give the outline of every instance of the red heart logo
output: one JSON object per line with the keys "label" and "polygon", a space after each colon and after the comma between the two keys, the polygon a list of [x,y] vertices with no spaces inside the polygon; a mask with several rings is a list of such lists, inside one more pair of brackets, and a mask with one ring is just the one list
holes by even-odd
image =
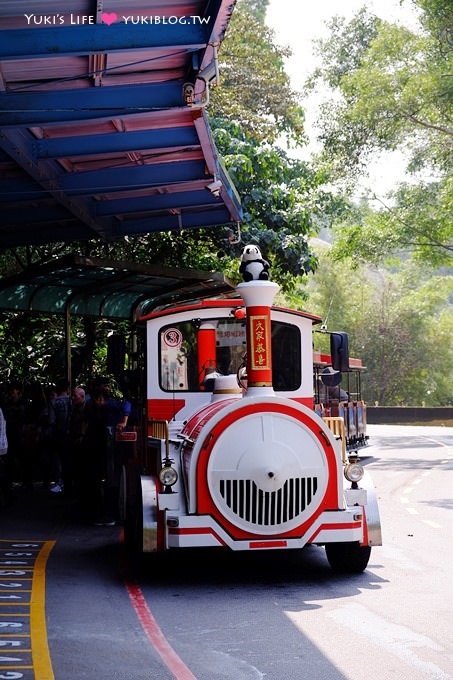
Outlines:
{"label": "red heart logo", "polygon": [[110,25],[116,21],[118,17],[116,13],[111,13],[103,12],[102,15],[102,22],[110,26]]}

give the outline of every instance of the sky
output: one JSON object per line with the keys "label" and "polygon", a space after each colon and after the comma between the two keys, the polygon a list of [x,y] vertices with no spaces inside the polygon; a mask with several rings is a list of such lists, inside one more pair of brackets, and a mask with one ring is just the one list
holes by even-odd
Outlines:
{"label": "sky", "polygon": [[[294,54],[286,63],[286,70],[290,77],[293,88],[297,91],[301,91],[306,78],[314,69],[318,63],[313,51],[313,39],[327,36],[326,21],[334,15],[344,16],[349,20],[365,3],[368,9],[387,21],[398,22],[413,28],[417,25],[415,12],[410,0],[323,0],[270,0],[266,17],[266,24],[275,31],[277,44],[288,45]],[[370,178],[363,181],[363,186],[369,186],[383,195],[394,186],[395,182],[404,177],[404,159],[402,154],[394,153],[377,158],[370,170]],[[314,96],[304,100],[303,104],[306,114],[306,131],[310,140],[309,148],[302,152],[302,157],[306,158],[309,151],[317,149],[315,127],[319,97]]]}

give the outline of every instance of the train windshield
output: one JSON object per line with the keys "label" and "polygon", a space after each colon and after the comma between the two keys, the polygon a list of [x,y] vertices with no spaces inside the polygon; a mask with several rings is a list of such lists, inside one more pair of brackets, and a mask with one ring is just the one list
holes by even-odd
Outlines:
{"label": "train windshield", "polygon": [[[159,337],[160,355],[160,387],[166,391],[187,391],[194,392],[212,389],[212,379],[216,374],[225,375],[236,373],[243,363],[246,351],[246,326],[244,320],[228,318],[220,319],[195,319],[165,326],[160,331]],[[273,386],[275,391],[295,391],[301,386],[301,336],[299,328],[291,324],[272,321]]]}

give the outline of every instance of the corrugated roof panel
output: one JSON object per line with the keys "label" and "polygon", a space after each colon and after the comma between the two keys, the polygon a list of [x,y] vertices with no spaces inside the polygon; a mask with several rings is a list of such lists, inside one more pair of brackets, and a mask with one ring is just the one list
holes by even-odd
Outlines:
{"label": "corrugated roof panel", "polygon": [[[225,224],[242,220],[240,202],[215,150],[204,109],[206,83],[199,72],[216,57],[213,45],[221,43],[235,0],[169,0],[120,2],[116,0],[70,0],[63,5],[53,0],[22,1],[0,1],[0,247],[55,241],[83,240],[94,237],[111,240],[127,234]],[[192,94],[184,88],[191,82]]]}
{"label": "corrugated roof panel", "polygon": [[97,318],[130,319],[164,304],[204,298],[232,292],[234,287],[220,274],[187,269],[174,269],[158,266],[150,266],[108,261],[95,258],[85,258],[78,256],[69,256],[45,265],[32,267],[21,274],[0,281],[0,309],[4,310],[53,314],[65,313],[68,307],[71,314],[93,316]]}

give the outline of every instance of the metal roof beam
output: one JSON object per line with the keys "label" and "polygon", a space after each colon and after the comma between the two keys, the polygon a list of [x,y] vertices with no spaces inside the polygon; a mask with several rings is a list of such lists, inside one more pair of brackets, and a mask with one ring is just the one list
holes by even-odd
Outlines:
{"label": "metal roof beam", "polygon": [[242,218],[242,214],[239,197],[223,164],[217,150],[210,130],[206,112],[201,109],[194,117],[194,122],[209,172],[214,176],[221,180],[222,184],[221,191],[221,196],[232,215],[235,215],[238,220]]}
{"label": "metal roof beam", "polygon": [[[27,176],[19,176],[17,177],[4,179],[0,179],[0,202],[5,203],[30,201],[42,199],[47,197],[47,193],[33,180]],[[3,209],[0,213],[0,225],[2,222]]]}
{"label": "metal roof beam", "polygon": [[167,184],[171,185],[190,180],[205,179],[208,183],[211,176],[206,174],[204,161],[184,161],[135,166],[121,167],[65,174],[60,176],[60,188],[74,195],[83,194],[99,194],[116,191],[145,188],[149,186]]}
{"label": "metal roof beam", "polygon": [[137,113],[151,112],[157,109],[179,107],[184,104],[181,80],[163,83],[155,83],[151,88],[139,85],[117,86],[99,88],[66,90],[62,91],[54,90],[44,91],[0,92],[0,126],[5,127],[32,126],[64,121],[73,121],[120,116]]}
{"label": "metal roof beam", "polygon": [[30,142],[29,134],[21,130],[0,130],[0,146],[45,190],[48,195],[53,197],[59,204],[63,206],[75,217],[93,230],[93,234],[106,238],[111,230],[111,222],[102,218],[93,219],[92,201],[83,197],[69,196],[61,190],[62,174],[53,161],[42,161],[38,163],[31,161],[29,152]]}
{"label": "metal roof beam", "polygon": [[216,197],[207,190],[202,191],[178,192],[167,194],[156,194],[134,198],[115,199],[96,202],[95,212],[99,215],[110,215],[125,214],[137,212],[149,212],[181,208],[182,209],[190,207],[214,206],[218,205],[219,201]]}
{"label": "metal roof beam", "polygon": [[2,210],[1,221],[1,225],[18,225],[49,222],[56,221],[73,220],[74,216],[61,206],[58,205],[54,206],[35,206],[16,208],[11,208],[7,210]]}
{"label": "metal roof beam", "polygon": [[123,152],[138,150],[150,150],[199,145],[198,136],[193,127],[185,126],[149,130],[100,134],[79,135],[70,137],[50,138],[39,139],[32,142],[32,154],[35,159],[52,158],[77,157],[85,155],[92,155]]}
{"label": "metal roof beam", "polygon": [[168,48],[174,51],[194,51],[205,48],[209,40],[208,28],[198,23],[184,24],[147,24],[118,23],[111,26],[101,24],[82,26],[53,26],[45,28],[30,28],[0,31],[0,60],[29,59],[40,57],[55,57],[67,55],[84,55],[101,52],[119,52]]}
{"label": "metal roof beam", "polygon": [[169,230],[179,230],[183,229],[216,226],[223,224],[231,224],[230,212],[223,205],[215,209],[189,213],[174,214],[170,214],[159,216],[155,216],[138,220],[130,220],[120,221],[116,232],[124,236],[136,234]]}

